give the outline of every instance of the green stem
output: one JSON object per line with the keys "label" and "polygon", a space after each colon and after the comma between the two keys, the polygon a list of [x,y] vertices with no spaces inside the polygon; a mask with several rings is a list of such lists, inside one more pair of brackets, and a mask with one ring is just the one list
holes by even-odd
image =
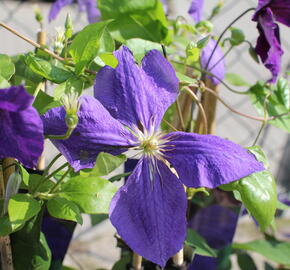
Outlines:
{"label": "green stem", "polygon": [[49,175],[45,178],[45,181],[49,180],[49,179],[63,169],[68,166],[69,166],[69,163],[67,162],[65,163]]}
{"label": "green stem", "polygon": [[52,193],[57,190],[57,189],[62,182],[69,173],[70,173],[72,169],[70,166],[67,171],[63,174],[59,181],[53,186],[49,193]]}
{"label": "green stem", "polygon": [[258,133],[254,141],[252,146],[256,145],[257,142],[259,138],[262,133],[262,132],[267,125],[268,120],[267,105],[268,98],[270,95],[269,93],[265,98],[263,109],[264,109],[264,121],[263,121]]}
{"label": "green stem", "polygon": [[50,139],[64,140],[68,139],[71,135],[74,129],[75,128],[68,128],[66,134],[62,135],[49,135],[45,136],[45,138]]}
{"label": "green stem", "polygon": [[219,37],[211,54],[209,58],[205,67],[205,70],[209,69],[208,68],[208,66],[213,56],[216,49],[217,49],[218,45],[226,32],[227,32],[229,28],[230,30],[230,27],[234,24],[241,18],[246,14],[251,11],[255,10],[255,8],[250,8],[246,10],[230,23],[224,30]]}

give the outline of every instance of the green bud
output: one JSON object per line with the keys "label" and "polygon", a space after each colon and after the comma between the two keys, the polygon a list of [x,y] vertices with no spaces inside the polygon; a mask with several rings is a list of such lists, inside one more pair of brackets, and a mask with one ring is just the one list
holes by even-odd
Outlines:
{"label": "green bud", "polygon": [[65,119],[65,120],[67,127],[71,129],[75,129],[78,124],[79,119],[77,115],[78,114],[73,115],[69,114],[66,114]]}
{"label": "green bud", "polygon": [[186,54],[187,60],[189,60],[191,62],[195,62],[199,60],[200,53],[200,49],[198,48],[196,43],[195,42],[191,42],[187,45],[186,50]]}
{"label": "green bud", "polygon": [[213,24],[209,21],[204,20],[206,21],[201,21],[195,26],[198,31],[202,34],[209,33],[211,33],[213,29]]}
{"label": "green bud", "polygon": [[40,7],[35,6],[37,7],[34,7],[35,18],[37,22],[42,23],[43,19],[43,16],[40,9],[38,8]]}
{"label": "green bud", "polygon": [[231,27],[231,35],[230,42],[232,46],[237,46],[244,42],[245,40],[245,36],[242,30],[233,27],[232,29]]}
{"label": "green bud", "polygon": [[251,44],[248,51],[253,60],[259,64],[260,62],[257,54],[255,50]]}
{"label": "green bud", "polygon": [[65,35],[66,39],[68,39],[72,37],[73,31],[73,25],[72,20],[70,14],[67,14],[66,20],[65,23]]}

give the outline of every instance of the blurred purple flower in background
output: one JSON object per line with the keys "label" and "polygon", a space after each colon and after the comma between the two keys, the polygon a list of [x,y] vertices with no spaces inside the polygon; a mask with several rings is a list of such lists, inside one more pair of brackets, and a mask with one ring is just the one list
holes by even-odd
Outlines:
{"label": "blurred purple flower in background", "polygon": [[43,132],[43,124],[37,111],[32,107],[33,97],[26,92],[25,88],[22,86],[14,86],[4,89],[0,89],[0,158],[11,157],[15,158],[27,167],[32,168],[36,166],[39,157],[43,150],[44,139]]}
{"label": "blurred purple flower in background", "polygon": [[[97,7],[97,0],[78,0],[79,10],[82,11],[86,11],[89,23],[93,23],[99,21],[100,17],[100,13]],[[56,0],[51,7],[49,14],[49,20],[50,22],[55,19],[61,10],[63,8],[68,5],[72,4],[75,0]]]}
{"label": "blurred purple flower in background", "polygon": [[255,47],[256,52],[260,57],[263,63],[267,69],[269,69],[272,74],[272,78],[270,81],[271,83],[275,83],[279,74],[281,67],[281,57],[283,53],[281,46],[279,31],[279,26],[274,22],[277,21],[286,25],[286,26],[290,26],[290,1],[286,0],[259,0],[258,6],[252,20],[258,22],[257,27],[260,35],[257,40],[256,49]]}
{"label": "blurred purple flower in background", "polygon": [[[189,187],[207,187],[211,188],[240,179],[254,172],[264,170],[263,165],[256,160],[254,156],[239,146],[229,141],[215,136],[181,132],[173,132],[169,134],[164,134],[159,131],[159,125],[167,108],[176,100],[178,93],[178,80],[170,63],[156,50],[151,51],[143,58],[141,68],[136,64],[133,56],[127,47],[123,47],[114,53],[119,62],[116,69],[106,66],[99,71],[96,77],[94,91],[95,98],[87,96],[83,97],[79,114],[79,124],[68,140],[52,141],[76,170],[93,167],[97,154],[102,151],[113,152],[123,152],[130,148],[136,150],[139,155],[140,159],[135,168],[123,187],[115,194],[110,207],[110,220],[116,228],[118,233],[133,250],[147,259],[162,266],[166,264],[167,260],[182,248],[186,233],[186,212],[187,202],[183,184]],[[63,108],[53,108],[43,116],[44,125],[46,134],[64,134],[66,130],[65,119],[65,113]],[[170,166],[175,169],[176,174]]]}
{"label": "blurred purple flower in background", "polygon": [[[208,76],[211,80],[214,85],[218,85],[224,78],[225,74],[225,62],[223,58],[224,56],[222,50],[218,45],[216,48],[216,42],[214,39],[210,39],[206,46],[202,49],[200,60],[201,67],[208,72],[213,74],[215,76]],[[202,16],[204,4],[204,0],[192,0],[190,7],[188,12],[196,23],[200,22],[202,20]],[[215,50],[213,54],[211,53]]]}

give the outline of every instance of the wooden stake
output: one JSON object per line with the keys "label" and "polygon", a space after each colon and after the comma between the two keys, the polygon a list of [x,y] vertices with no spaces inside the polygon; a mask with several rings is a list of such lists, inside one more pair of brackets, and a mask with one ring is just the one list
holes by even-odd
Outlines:
{"label": "wooden stake", "polygon": [[132,265],[134,270],[141,270],[142,268],[142,256],[141,256],[138,254],[134,252],[133,255],[132,261]]}
{"label": "wooden stake", "polygon": [[177,266],[182,266],[184,263],[184,252],[183,247],[179,252],[172,257],[173,263]]}
{"label": "wooden stake", "polygon": [[[1,260],[1,264],[2,270],[14,270],[12,256],[11,244],[9,235],[1,237],[0,238],[0,246]],[[0,198],[4,198],[5,194],[5,188],[8,181],[10,175],[15,171],[15,167],[11,166],[14,162],[14,158],[5,158],[3,161],[1,174],[0,177],[1,183],[0,187],[1,191],[0,193],[2,197]]]}
{"label": "wooden stake", "polygon": [[[201,102],[205,112],[207,120],[207,126],[208,134],[214,134],[216,130],[216,126],[215,121],[216,116],[217,98],[213,95],[211,93],[205,92],[202,95]],[[194,132],[197,133],[201,134],[205,134],[205,131],[203,117],[201,112],[199,110],[197,118]],[[209,88],[218,93],[218,87],[215,85],[213,85],[210,79],[205,79],[205,85]]]}

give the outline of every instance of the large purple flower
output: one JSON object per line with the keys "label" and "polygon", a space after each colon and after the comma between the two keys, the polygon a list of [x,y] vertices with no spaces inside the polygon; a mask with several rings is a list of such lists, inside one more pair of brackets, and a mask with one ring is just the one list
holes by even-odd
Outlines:
{"label": "large purple flower", "polygon": [[274,83],[276,80],[281,68],[281,56],[283,55],[283,51],[281,47],[279,32],[279,26],[275,22],[275,20],[284,24],[290,27],[290,1],[280,0],[259,0],[258,6],[255,13],[253,17],[253,21],[257,21],[258,23],[257,27],[260,35],[257,40],[256,49],[255,47],[256,52],[260,57],[266,68],[269,69],[272,74],[272,78],[270,82]]}
{"label": "large purple flower", "polygon": [[[216,43],[215,39],[210,39],[208,43],[202,51],[200,59],[200,62],[202,69],[214,75],[212,76],[208,76],[211,80],[214,85],[218,85],[224,79],[225,73],[225,64],[224,57],[223,53],[221,49]],[[196,23],[200,22],[202,18],[203,9],[204,5],[204,0],[192,0],[188,13],[189,13]],[[214,54],[213,52],[214,49]]]}
{"label": "large purple flower", "polygon": [[[112,200],[110,208],[110,219],[120,235],[133,250],[149,260],[164,266],[169,258],[181,249],[185,238],[186,230],[186,198],[183,184],[190,187],[198,187],[202,186],[212,188],[244,177],[256,171],[264,170],[263,165],[256,160],[254,156],[239,146],[231,142],[212,135],[203,135],[181,132],[173,132],[166,135],[159,131],[159,125],[167,108],[174,102],[178,94],[178,80],[172,67],[162,55],[156,50],[149,51],[143,59],[141,67],[136,64],[132,55],[128,48],[124,47],[114,53],[119,63],[116,69],[107,66],[100,70],[96,77],[94,91],[95,98],[91,97],[84,97],[79,113],[79,124],[68,140],[62,141],[53,141],[75,169],[92,167],[99,151],[118,152],[131,148],[139,153],[140,159],[133,172],[129,177],[124,186],[120,188]],[[57,108],[49,111],[43,118],[46,134],[61,134],[65,133],[64,108]]]}
{"label": "large purple flower", "polygon": [[[79,7],[80,11],[86,11],[89,23],[93,23],[99,21],[100,17],[100,13],[97,7],[97,0],[78,0]],[[52,6],[49,13],[49,21],[50,21],[54,20],[57,16],[61,9],[68,5],[72,4],[74,0],[56,0]]]}
{"label": "large purple flower", "polygon": [[36,110],[31,105],[33,101],[33,97],[28,94],[23,86],[12,86],[6,89],[0,89],[0,158],[8,157],[12,157],[17,159],[26,166],[32,168],[36,166],[39,157],[43,150],[44,137],[43,136],[43,124]]}

